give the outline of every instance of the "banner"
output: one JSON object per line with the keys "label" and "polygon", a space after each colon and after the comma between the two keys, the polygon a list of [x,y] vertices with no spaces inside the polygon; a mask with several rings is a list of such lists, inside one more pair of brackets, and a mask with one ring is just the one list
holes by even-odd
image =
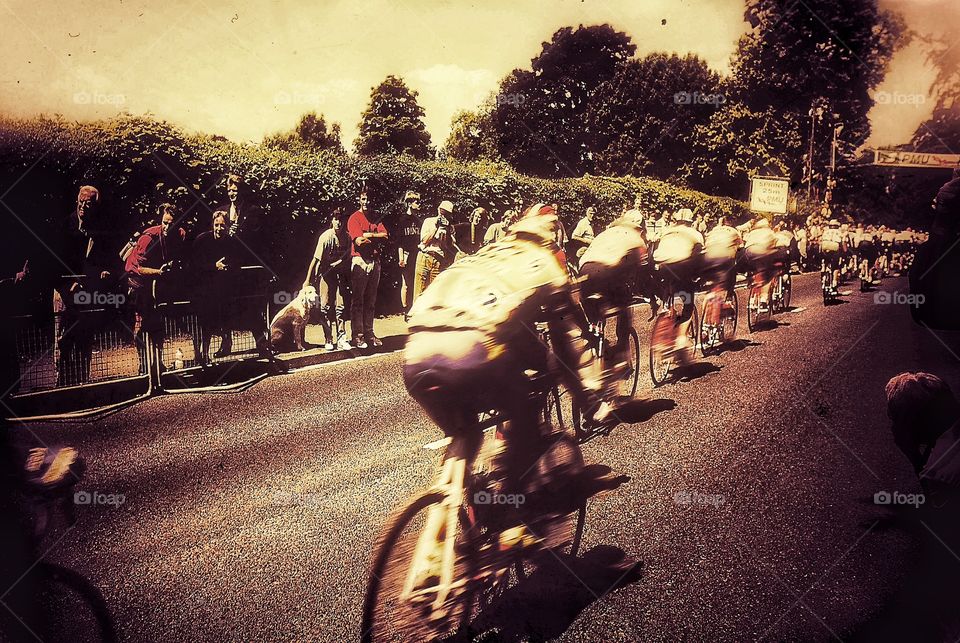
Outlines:
{"label": "banner", "polygon": [[875,149],[873,165],[881,166],[896,167],[932,168],[952,169],[960,164],[960,154],[941,154]]}
{"label": "banner", "polygon": [[789,195],[789,179],[780,177],[751,177],[750,209],[755,212],[779,214],[787,214]]}

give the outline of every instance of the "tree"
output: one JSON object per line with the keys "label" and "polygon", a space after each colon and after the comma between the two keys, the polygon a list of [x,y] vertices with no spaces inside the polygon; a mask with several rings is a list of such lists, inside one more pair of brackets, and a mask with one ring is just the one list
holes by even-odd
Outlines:
{"label": "tree", "polygon": [[303,115],[295,128],[291,131],[277,133],[264,138],[263,145],[269,147],[278,147],[289,151],[293,147],[301,145],[317,150],[332,150],[338,153],[345,153],[341,140],[340,125],[333,122],[329,127],[323,115],[318,115],[314,112],[310,112]]}
{"label": "tree", "polygon": [[742,199],[747,197],[750,176],[756,174],[776,176],[790,176],[789,159],[796,158],[803,148],[802,123],[794,113],[777,113],[773,108],[756,112],[740,102],[716,110],[707,123],[697,126],[691,138],[691,159],[682,170],[683,179],[696,189]]}
{"label": "tree", "polygon": [[696,127],[707,123],[715,112],[725,106],[726,98],[721,91],[721,79],[703,60],[693,55],[682,57],[655,52],[639,60],[631,60],[621,65],[613,76],[599,85],[593,92],[585,118],[587,130],[591,133],[590,150],[595,171],[602,174],[631,175],[649,174],[664,179],[676,178],[678,171],[692,159],[691,138]]}
{"label": "tree", "polygon": [[466,162],[481,160],[499,160],[500,158],[496,143],[496,136],[491,119],[489,105],[484,105],[475,111],[461,110],[453,116],[451,131],[444,145],[444,152],[451,158],[459,161]]}
{"label": "tree", "polygon": [[[730,85],[733,100],[755,114],[768,114],[785,122],[793,122],[809,133],[810,122],[809,111],[816,103],[826,109],[826,132],[835,121],[844,124],[841,150],[848,158],[869,136],[868,112],[874,103],[869,94],[883,79],[894,52],[909,41],[909,35],[900,15],[878,9],[877,0],[848,0],[840,4],[832,0],[748,0],[746,18],[753,28],[740,38],[733,62],[733,72]],[[792,143],[780,145],[775,138],[764,141],[764,148],[788,170],[790,176],[799,182],[802,176],[804,147]],[[829,155],[830,136],[815,139],[814,166],[823,168]],[[723,138],[740,137],[749,132],[732,129],[716,133]],[[735,125],[738,119],[730,119],[730,125]]]}
{"label": "tree", "polygon": [[380,85],[372,89],[370,103],[363,115],[359,127],[359,134],[354,144],[357,153],[362,155],[383,154],[408,154],[421,159],[432,158],[434,154],[430,136],[425,127],[423,120],[425,113],[417,101],[418,93],[409,89],[401,78],[389,75]]}
{"label": "tree", "polygon": [[619,66],[633,55],[636,48],[627,35],[605,25],[558,29],[549,43],[543,43],[541,53],[531,61],[531,70],[516,69],[502,80],[490,117],[500,155],[518,170],[530,174],[549,177],[580,175],[590,170],[590,135],[585,126],[585,117],[594,89],[614,74]]}

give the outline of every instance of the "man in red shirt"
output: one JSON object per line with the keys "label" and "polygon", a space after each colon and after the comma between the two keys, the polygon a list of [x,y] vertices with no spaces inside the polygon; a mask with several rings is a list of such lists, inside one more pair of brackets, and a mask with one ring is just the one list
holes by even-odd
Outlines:
{"label": "man in red shirt", "polygon": [[175,219],[180,215],[175,205],[164,204],[159,207],[160,225],[149,227],[140,235],[134,248],[126,260],[125,267],[133,306],[136,314],[135,325],[136,345],[140,361],[140,374],[147,374],[146,346],[143,333],[149,333],[158,363],[157,373],[164,369],[160,361],[164,339],[164,325],[162,315],[157,312],[154,288],[156,280],[169,272],[180,257],[184,246],[185,230],[174,227]]}
{"label": "man in red shirt", "polygon": [[347,229],[351,242],[351,326],[352,342],[355,347],[363,349],[368,346],[379,347],[383,343],[375,336],[373,327],[375,303],[380,279],[381,267],[379,258],[381,247],[389,236],[381,218],[368,212],[369,201],[366,190],[359,195],[359,210],[351,215],[347,224]]}

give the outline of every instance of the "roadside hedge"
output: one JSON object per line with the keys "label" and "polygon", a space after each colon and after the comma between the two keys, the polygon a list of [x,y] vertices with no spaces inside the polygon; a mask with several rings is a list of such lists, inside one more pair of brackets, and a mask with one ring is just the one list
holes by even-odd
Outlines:
{"label": "roadside hedge", "polygon": [[[499,213],[521,198],[525,205],[540,201],[558,203],[563,222],[571,228],[589,205],[597,207],[601,222],[612,218],[639,193],[647,207],[656,211],[689,207],[696,211],[745,217],[746,204],[727,198],[717,198],[647,178],[586,176],[553,181],[522,175],[502,165],[487,163],[462,164],[450,161],[420,161],[406,157],[362,157],[302,148],[284,149],[231,142],[221,137],[188,133],[168,123],[147,117],[125,115],[109,120],[76,123],[58,117],[23,120],[0,118],[0,189],[6,233],[0,247],[3,276],[22,265],[24,258],[42,259],[56,222],[73,208],[78,185],[97,185],[118,231],[126,235],[155,222],[157,204],[174,202],[189,214],[183,223],[191,236],[208,228],[210,208],[225,199],[223,178],[229,171],[245,177],[272,231],[268,255],[283,287],[294,289],[303,276],[318,234],[327,226],[332,208],[339,206],[354,210],[360,187],[367,184],[374,209],[393,216],[400,212],[402,195],[410,188],[420,191],[426,212],[432,212],[443,198],[454,202],[457,216],[464,217],[478,205]],[[380,310],[389,311],[397,278],[388,255]]]}

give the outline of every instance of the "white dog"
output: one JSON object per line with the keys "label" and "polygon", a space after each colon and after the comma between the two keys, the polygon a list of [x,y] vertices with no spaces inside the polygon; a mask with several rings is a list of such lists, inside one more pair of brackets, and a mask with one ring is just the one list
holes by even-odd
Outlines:
{"label": "white dog", "polygon": [[287,352],[295,349],[300,351],[307,350],[304,334],[313,309],[319,305],[319,296],[314,286],[307,286],[299,291],[294,299],[277,313],[270,324],[271,336],[271,347],[278,352]]}

